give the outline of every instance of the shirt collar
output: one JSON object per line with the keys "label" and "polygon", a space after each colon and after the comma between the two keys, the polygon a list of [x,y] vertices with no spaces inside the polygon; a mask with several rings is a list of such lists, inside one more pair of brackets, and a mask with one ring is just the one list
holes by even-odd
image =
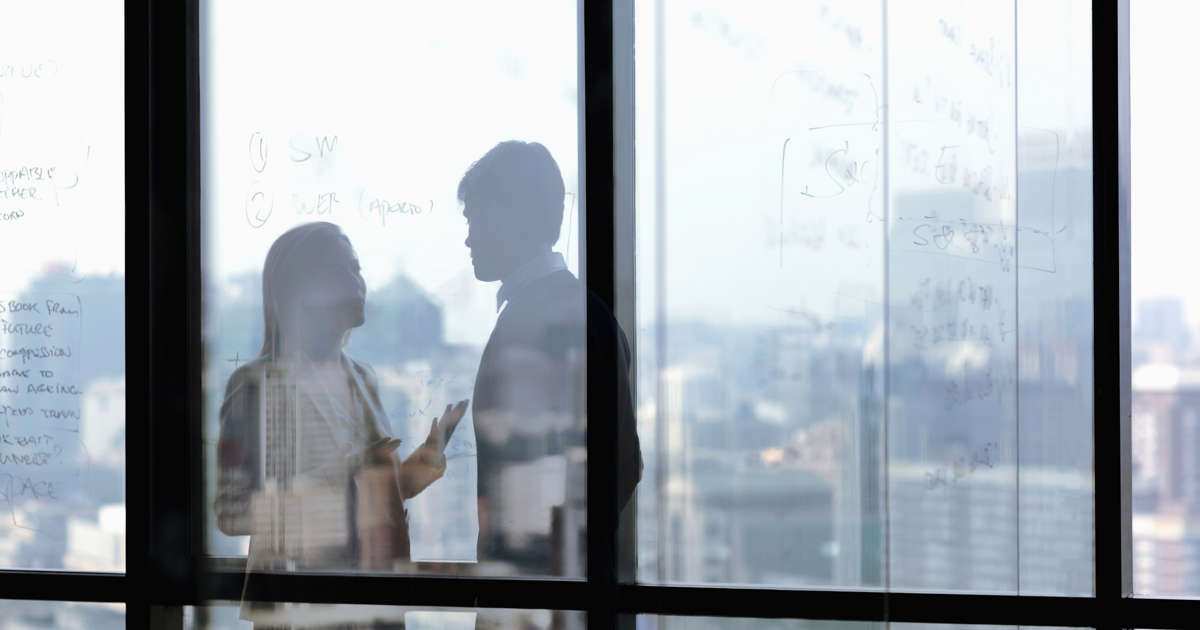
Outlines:
{"label": "shirt collar", "polygon": [[559,252],[548,251],[536,256],[520,266],[507,278],[503,280],[500,288],[497,293],[496,300],[497,312],[518,291],[533,281],[563,270],[567,269],[564,258]]}

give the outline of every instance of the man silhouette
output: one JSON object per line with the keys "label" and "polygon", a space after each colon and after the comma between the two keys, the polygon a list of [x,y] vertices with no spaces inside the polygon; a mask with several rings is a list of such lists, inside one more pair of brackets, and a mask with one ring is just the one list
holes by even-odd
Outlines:
{"label": "man silhouette", "polygon": [[603,390],[617,392],[617,418],[596,418],[592,422],[618,422],[621,458],[619,486],[621,506],[627,502],[642,471],[628,376],[630,354],[626,340],[610,311],[568,270],[563,256],[551,249],[560,236],[565,188],[560,169],[542,144],[507,140],[495,146],[469,168],[457,188],[469,229],[466,241],[477,280],[502,283],[496,296],[499,316],[481,358],[473,398],[479,473],[479,562],[502,562],[509,571],[525,574],[583,575],[585,505],[586,351],[614,353],[618,370]]}

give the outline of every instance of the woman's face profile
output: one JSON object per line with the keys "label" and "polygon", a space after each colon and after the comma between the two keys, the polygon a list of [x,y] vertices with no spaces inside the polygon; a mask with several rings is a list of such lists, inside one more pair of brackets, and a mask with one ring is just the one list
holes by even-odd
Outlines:
{"label": "woman's face profile", "polygon": [[297,306],[305,311],[307,315],[325,319],[330,326],[347,329],[361,326],[365,320],[365,283],[361,275],[359,261],[349,241],[342,235],[313,242],[314,246],[296,253],[305,261],[309,271],[308,278],[301,278],[301,286],[297,296]]}

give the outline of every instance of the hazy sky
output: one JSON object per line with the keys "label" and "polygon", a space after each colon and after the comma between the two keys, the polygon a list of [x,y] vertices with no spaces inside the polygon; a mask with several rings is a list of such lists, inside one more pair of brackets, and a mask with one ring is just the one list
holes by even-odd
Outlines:
{"label": "hazy sky", "polygon": [[[1073,0],[1013,3],[948,0],[893,4],[887,18],[886,74],[881,4],[876,0],[781,3],[696,1],[664,3],[665,27],[660,33],[649,27],[637,30],[639,289],[647,289],[654,280],[654,265],[665,260],[667,309],[672,316],[726,323],[796,322],[796,312],[825,322],[839,317],[860,318],[883,301],[885,234],[891,234],[892,279],[926,273],[943,276],[982,267],[966,258],[894,258],[912,239],[898,238],[905,226],[894,223],[886,233],[880,221],[887,196],[894,216],[920,205],[919,198],[962,192],[961,182],[938,182],[931,170],[948,148],[962,167],[1008,179],[1005,191],[1012,194],[1015,93],[1014,48],[1019,37],[1021,138],[1062,137],[1062,167],[1086,165],[1089,153],[1071,158],[1071,151],[1090,146],[1090,3]],[[958,219],[1012,225],[1018,213],[1012,201],[975,199],[940,217],[959,227]],[[665,257],[653,238],[653,212],[659,187],[666,193]],[[885,97],[891,101],[889,180],[884,186],[882,107]],[[1029,151],[1021,157],[1026,169],[1050,171],[1054,151],[1043,152],[1041,164]],[[638,3],[638,25],[654,25],[654,2]],[[1016,291],[1014,274],[994,278],[998,291]],[[965,130],[977,122],[991,131],[988,140]],[[654,141],[660,124],[665,146],[660,157]],[[659,157],[666,168],[663,182],[655,171]],[[666,51],[661,68],[655,62],[660,50]],[[661,97],[662,121],[654,112]],[[648,317],[648,299],[638,303]],[[1087,277],[1073,281],[1088,287]]]}
{"label": "hazy sky", "polygon": [[[449,6],[438,4],[206,2],[204,170],[208,277],[216,284],[231,274],[257,270],[271,241],[291,224],[323,217],[303,211],[336,194],[333,216],[358,248],[370,288],[382,287],[396,272],[408,273],[443,303],[451,340],[481,343],[494,320],[494,287],[472,278],[454,186],[470,162],[503,138],[543,141],[559,161],[570,193],[578,192],[577,48],[575,2],[529,1],[517,7],[486,2]],[[872,113],[864,95],[877,86],[878,2],[802,3],[781,20],[779,4],[667,3],[667,99],[673,133],[667,135],[669,186],[684,186],[669,197],[669,263],[704,283],[681,285],[672,313],[709,315],[718,296],[741,296],[758,305],[769,301],[778,284],[768,263],[778,260],[780,190],[777,172],[781,139],[836,109],[837,99],[814,99],[819,84],[795,80],[797,70],[840,74],[861,93],[843,118]],[[49,261],[69,259],[81,274],[123,271],[122,172],[121,56],[120,17],[92,2],[66,3],[89,19],[53,22],[54,29],[14,28],[15,23],[50,24],[65,3],[48,1],[9,10],[25,12],[5,29],[0,58],[29,64],[53,61],[53,74],[39,83],[0,75],[0,154],[5,166],[47,160],[81,179],[54,202],[32,204],[23,219],[0,226],[22,237],[23,247],[5,249],[3,290],[14,291]],[[1200,15],[1193,4],[1137,2],[1133,7],[1133,296],[1181,295],[1192,323],[1200,323],[1200,291],[1178,281],[1195,222],[1192,197],[1179,194],[1191,176],[1185,151],[1200,140],[1185,111],[1197,100],[1197,87],[1167,70],[1182,64],[1176,45]],[[653,2],[638,2],[639,265],[648,270],[653,260]],[[1023,51],[1037,57],[1087,49],[1086,2],[1020,3]],[[878,291],[878,236],[870,226],[849,228],[827,221],[827,241],[867,244],[822,257],[819,265],[861,285],[851,300]],[[1061,76],[1063,100],[1052,90],[1030,92],[1022,98],[1041,105],[1048,125],[1066,129],[1087,116],[1073,95],[1086,91],[1086,67]],[[838,310],[829,275],[801,265],[788,279],[806,282],[807,308]],[[577,205],[568,197],[568,221],[558,248],[575,264]],[[916,10],[889,12],[892,33],[925,32]],[[690,182],[688,169],[713,158],[729,164],[722,177]],[[947,16],[969,17],[974,3],[939,2]],[[377,198],[404,209],[382,219],[370,209]],[[762,308],[743,308],[729,318],[764,319]],[[319,139],[335,137],[332,153],[319,157]],[[870,127],[833,142],[870,138]],[[255,163],[252,147],[265,146],[266,163]],[[964,18],[966,34],[983,28]],[[844,45],[856,32],[862,47]],[[261,203],[274,205],[262,222]]]}

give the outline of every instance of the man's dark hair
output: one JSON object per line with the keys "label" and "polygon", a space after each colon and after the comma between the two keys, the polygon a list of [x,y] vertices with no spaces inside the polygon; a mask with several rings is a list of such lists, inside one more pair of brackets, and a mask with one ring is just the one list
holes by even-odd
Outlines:
{"label": "man's dark hair", "polygon": [[552,245],[558,240],[562,222],[565,189],[560,169],[547,149],[540,143],[512,140],[499,143],[471,165],[460,181],[457,192],[459,201],[492,201],[509,213],[514,228],[537,236]]}

